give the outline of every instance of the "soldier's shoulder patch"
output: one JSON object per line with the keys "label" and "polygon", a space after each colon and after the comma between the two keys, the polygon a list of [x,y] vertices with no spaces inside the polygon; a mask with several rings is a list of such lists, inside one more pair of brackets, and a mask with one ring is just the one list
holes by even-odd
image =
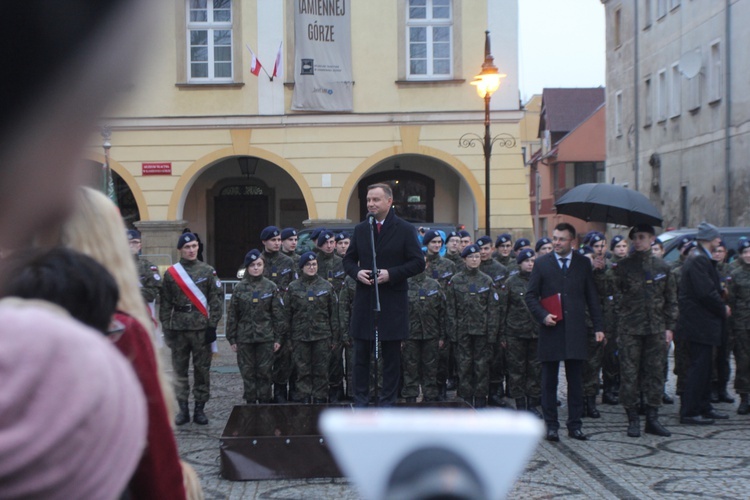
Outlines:
{"label": "soldier's shoulder patch", "polygon": [[214,270],[212,270],[212,275],[217,276],[217,272]]}
{"label": "soldier's shoulder patch", "polygon": [[478,293],[482,293],[489,290],[491,288],[489,287],[482,287],[477,290]]}
{"label": "soldier's shoulder patch", "polygon": [[434,290],[430,290],[427,292],[427,296],[432,296],[438,293],[440,291],[436,289],[432,289]]}
{"label": "soldier's shoulder patch", "polygon": [[216,281],[216,286],[217,288],[221,288],[222,284],[221,280],[217,278]]}
{"label": "soldier's shoulder patch", "polygon": [[288,272],[292,272],[292,269],[290,268],[285,268],[284,270],[283,268],[280,274],[284,275],[290,273]]}
{"label": "soldier's shoulder patch", "polygon": [[316,296],[321,296],[329,293],[329,291],[327,290],[321,290],[316,293]]}
{"label": "soldier's shoulder patch", "polygon": [[273,293],[265,293],[259,298],[262,299],[266,299],[273,296]]}
{"label": "soldier's shoulder patch", "polygon": [[161,280],[161,276],[160,276],[157,271],[157,273],[154,273],[153,276],[154,280],[159,281]]}
{"label": "soldier's shoulder patch", "polygon": [[154,265],[151,265],[149,269],[152,271],[158,271],[158,267]]}
{"label": "soldier's shoulder patch", "polygon": [[668,276],[664,273],[659,273],[654,277],[654,281],[657,281],[665,278]]}
{"label": "soldier's shoulder patch", "polygon": [[499,297],[497,292],[495,292],[494,295],[494,300],[497,301],[499,300]]}

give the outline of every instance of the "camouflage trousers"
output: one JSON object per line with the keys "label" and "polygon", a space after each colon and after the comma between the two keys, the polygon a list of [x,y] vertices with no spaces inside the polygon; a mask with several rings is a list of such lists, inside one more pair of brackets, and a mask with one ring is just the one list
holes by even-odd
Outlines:
{"label": "camouflage trousers", "polygon": [[490,355],[489,374],[489,383],[494,384],[501,385],[508,375],[508,367],[506,350],[499,341],[490,346],[492,350]]}
{"label": "camouflage trousers", "polygon": [[205,331],[178,331],[170,330],[169,335],[165,337],[165,342],[171,350],[172,363],[175,374],[175,395],[178,401],[188,401],[190,392],[189,381],[189,370],[191,355],[193,362],[193,395],[196,402],[205,403],[210,399],[210,367],[212,358],[211,345],[205,345]]}
{"label": "camouflage trousers", "polygon": [[750,329],[746,328],[739,329],[735,328],[733,331],[734,347],[734,351],[736,370],[734,386],[735,390],[738,394],[750,394]]}
{"label": "camouflage trousers", "polygon": [[438,338],[429,340],[407,340],[402,343],[402,363],[403,385],[401,393],[404,398],[417,397],[421,386],[425,401],[435,401],[438,395],[437,382],[437,368],[440,348]]}
{"label": "camouflage trousers", "polygon": [[436,383],[438,387],[440,387],[445,384],[447,379],[454,374],[451,372],[455,371],[455,367],[453,367],[454,361],[452,358],[453,354],[453,348],[452,350],[453,343],[446,340],[443,348],[439,350],[436,371]]}
{"label": "camouflage trousers", "polygon": [[331,343],[329,339],[311,341],[293,341],[293,358],[297,376],[296,388],[299,398],[312,398],[322,400],[327,400],[328,394],[328,369],[330,361]]}
{"label": "camouflage trousers", "polygon": [[650,334],[648,335],[620,335],[618,339],[619,345],[621,376],[621,382],[619,395],[621,404],[627,409],[636,408],[639,402],[639,393],[643,391],[645,403],[652,407],[661,407],[664,385],[664,367],[665,351],[667,347],[663,334]]}
{"label": "camouflage trousers", "polygon": [[491,358],[495,347],[487,342],[487,337],[482,335],[464,335],[459,337],[457,344],[457,366],[459,381],[457,395],[469,401],[473,397],[487,397],[489,390],[489,375]]}
{"label": "camouflage trousers", "polygon": [[291,341],[285,341],[279,350],[274,353],[272,376],[273,383],[278,386],[285,386],[291,379],[293,369]]}
{"label": "camouflage trousers", "polygon": [[588,358],[583,367],[583,379],[584,397],[596,396],[599,391],[599,375],[602,367],[605,350],[604,342],[597,342],[591,329],[587,331],[588,337]]}
{"label": "camouflage trousers", "polygon": [[605,388],[616,386],[619,382],[620,370],[617,336],[614,332],[605,332],[606,343],[603,347],[603,355],[601,364],[603,384]]}
{"label": "camouflage trousers", "polygon": [[680,336],[679,331],[675,331],[674,338],[674,363],[673,374],[677,377],[676,384],[676,392],[679,396],[684,393],[687,380],[687,374],[690,363],[689,350],[689,343],[687,340]]}
{"label": "camouflage trousers", "polygon": [[261,403],[268,403],[271,399],[272,369],[274,357],[273,346],[273,341],[269,342],[249,343],[237,344],[237,358],[241,376],[243,381],[244,391],[243,397],[247,403],[253,403],[257,400]]}
{"label": "camouflage trousers", "polygon": [[344,347],[343,343],[339,343],[337,347],[331,351],[329,365],[328,378],[329,376],[329,385],[332,387],[342,386],[344,378]]}
{"label": "camouflage trousers", "polygon": [[539,398],[541,394],[541,365],[538,359],[538,339],[507,336],[506,356],[508,372],[510,398],[516,399],[524,397]]}

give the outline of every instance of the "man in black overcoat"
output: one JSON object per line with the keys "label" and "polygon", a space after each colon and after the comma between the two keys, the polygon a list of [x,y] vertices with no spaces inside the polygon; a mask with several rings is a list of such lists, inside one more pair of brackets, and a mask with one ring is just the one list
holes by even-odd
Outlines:
{"label": "man in black overcoat", "polygon": [[712,357],[713,347],[721,345],[724,323],[731,313],[729,306],[723,301],[720,277],[716,268],[717,263],[712,258],[712,253],[721,243],[721,235],[716,227],[704,221],[699,225],[697,234],[698,246],[691,251],[683,266],[678,292],[679,317],[678,322],[678,331],[682,341],[687,341],[690,361],[685,388],[681,401],[680,420],[681,424],[698,425],[714,424],[715,419],[727,419],[728,415],[715,411],[710,402]]}
{"label": "man in black overcoat", "polygon": [[[559,363],[564,360],[568,390],[568,419],[566,423],[569,436],[579,440],[587,440],[582,431],[583,397],[582,368],[588,356],[587,345],[589,332],[586,326],[586,315],[587,309],[593,323],[596,340],[600,343],[604,338],[599,301],[593,278],[591,261],[573,250],[573,242],[576,236],[575,228],[566,222],[556,225],[552,238],[554,251],[537,259],[531,274],[527,290],[526,303],[535,319],[540,325],[538,345],[539,360],[542,366],[542,408],[547,430],[546,440],[559,441],[558,429],[557,394]],[[559,294],[561,298],[562,320],[543,307],[540,301]]]}
{"label": "man in black overcoat", "polygon": [[[409,334],[408,293],[408,278],[421,273],[426,266],[415,228],[395,215],[392,208],[393,198],[391,187],[386,184],[375,184],[368,187],[367,196],[367,210],[374,220],[361,222],[355,227],[348,250],[344,258],[344,267],[347,274],[357,281],[350,324],[350,334],[354,344],[354,367],[353,378],[355,407],[366,407],[369,402],[370,358],[375,346],[375,326],[382,347],[383,371],[383,385],[378,402],[378,406],[392,406],[397,397],[401,363],[400,359],[401,341],[407,339]],[[371,240],[371,228],[374,235],[378,272],[377,278],[381,310],[380,314],[375,314],[375,294]]]}

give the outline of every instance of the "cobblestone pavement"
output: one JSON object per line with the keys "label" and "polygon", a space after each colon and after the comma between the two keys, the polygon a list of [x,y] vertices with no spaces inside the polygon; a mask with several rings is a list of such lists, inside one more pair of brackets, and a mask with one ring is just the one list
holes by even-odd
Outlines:
{"label": "cobblestone pavement", "polygon": [[[566,432],[561,432],[561,443],[541,442],[532,459],[510,493],[509,498],[541,499],[562,497],[571,499],[608,498],[644,499],[649,498],[749,498],[750,492],[750,416],[737,416],[735,404],[717,404],[717,409],[729,413],[731,419],[709,426],[685,426],[678,423],[678,405],[662,406],[660,419],[672,433],[672,438],[662,438],[644,434],[639,438],[627,438],[625,413],[621,407],[599,405],[602,419],[584,419],[584,431],[591,438],[587,443],[568,439]],[[224,339],[220,339],[211,372],[212,396],[206,408],[210,423],[207,427],[189,423],[176,430],[181,456],[195,467],[201,479],[207,499],[359,499],[354,486],[344,478],[231,482],[220,477],[219,440],[233,405],[242,404],[242,384],[236,366],[236,359]],[[561,386],[562,407],[560,413],[563,430],[566,412],[564,393]]]}

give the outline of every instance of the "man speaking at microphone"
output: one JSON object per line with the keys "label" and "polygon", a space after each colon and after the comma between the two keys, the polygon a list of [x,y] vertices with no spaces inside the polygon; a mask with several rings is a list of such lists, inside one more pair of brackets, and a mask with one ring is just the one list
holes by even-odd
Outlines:
{"label": "man speaking at microphone", "polygon": [[[382,388],[379,394],[378,407],[392,406],[396,402],[400,372],[400,359],[401,341],[407,340],[409,332],[408,297],[408,278],[420,273],[426,268],[415,228],[395,215],[392,208],[393,196],[391,187],[386,184],[375,184],[368,186],[366,202],[369,217],[355,227],[350,245],[344,258],[344,267],[347,274],[357,281],[350,324],[350,335],[354,343],[354,367],[353,378],[355,407],[367,407],[370,399],[370,360],[375,348],[375,328],[382,348],[381,356],[383,361]],[[379,285],[380,313],[376,313],[375,282]],[[374,237],[376,263],[373,257],[371,233]],[[375,262],[378,270],[377,276],[372,275]]]}

